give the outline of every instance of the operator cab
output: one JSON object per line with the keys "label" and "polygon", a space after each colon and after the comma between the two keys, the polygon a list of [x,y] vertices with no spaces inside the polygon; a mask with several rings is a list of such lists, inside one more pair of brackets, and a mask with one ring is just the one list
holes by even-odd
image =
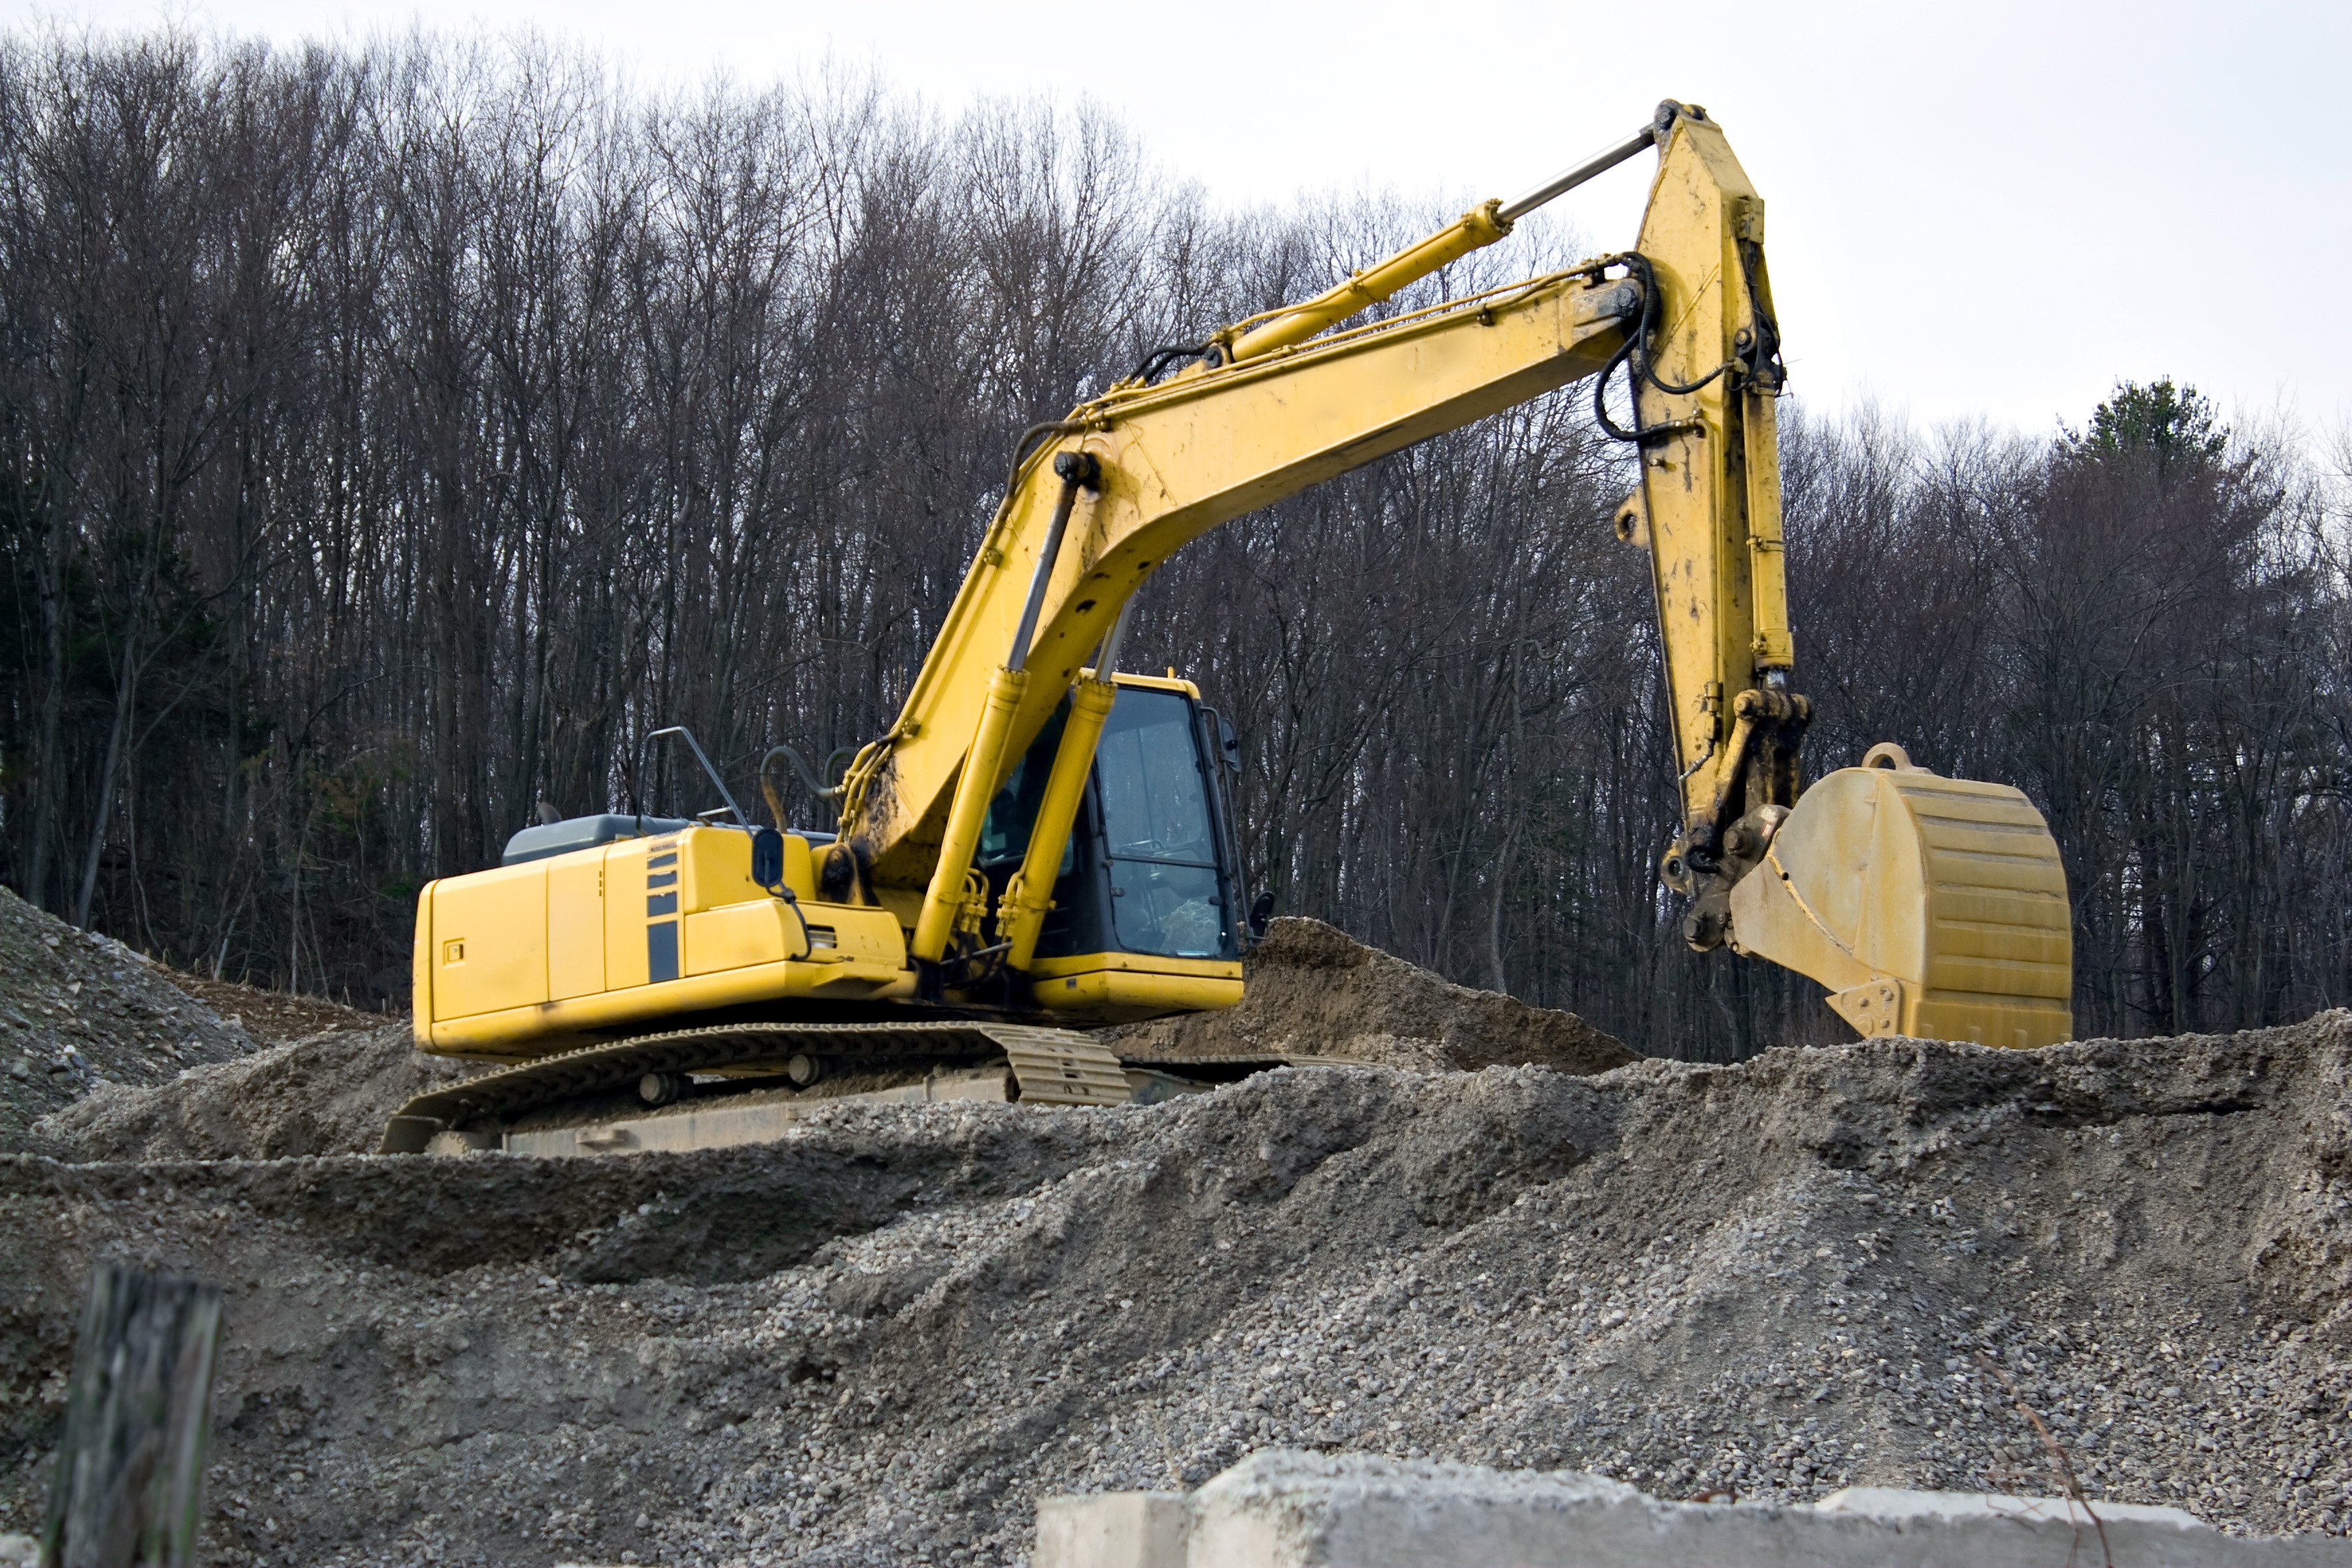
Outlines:
{"label": "operator cab", "polygon": [[[1229,1005],[1224,990],[1238,992],[1239,961],[1251,935],[1229,796],[1238,761],[1231,726],[1185,681],[1120,674],[1085,796],[1063,858],[1031,973],[1035,999],[1046,1006],[1141,1016],[1171,1010],[1180,992],[1195,1006]],[[1066,718],[1066,702],[1041,731],[992,803],[974,861],[998,897],[1021,863]]]}

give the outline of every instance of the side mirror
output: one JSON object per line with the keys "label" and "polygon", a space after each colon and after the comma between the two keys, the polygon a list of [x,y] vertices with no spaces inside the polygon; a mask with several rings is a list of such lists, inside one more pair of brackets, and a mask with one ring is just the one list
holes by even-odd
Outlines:
{"label": "side mirror", "polygon": [[761,826],[751,829],[751,877],[755,883],[772,893],[789,897],[789,892],[782,892],[784,849],[782,836],[773,827]]}
{"label": "side mirror", "polygon": [[1276,900],[1272,889],[1262,889],[1253,901],[1247,915],[1247,922],[1253,940],[1262,938],[1271,919]]}

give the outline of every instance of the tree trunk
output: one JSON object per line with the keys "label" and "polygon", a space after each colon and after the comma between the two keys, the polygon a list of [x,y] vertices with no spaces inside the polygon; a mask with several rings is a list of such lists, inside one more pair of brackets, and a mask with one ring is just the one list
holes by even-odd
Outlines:
{"label": "tree trunk", "polygon": [[68,1393],[66,1422],[45,1521],[41,1562],[58,1568],[178,1568],[194,1562],[209,1430],[209,1406],[222,1301],[219,1287],[187,1279],[146,1273],[118,1264],[100,1264],[94,1271]]}
{"label": "tree trunk", "polygon": [[136,649],[125,648],[123,674],[118,682],[114,715],[100,772],[96,805],[71,913],[74,925],[88,928],[96,881],[107,839],[127,731],[132,722],[136,686]]}
{"label": "tree trunk", "polygon": [[63,591],[66,543],[63,509],[57,498],[48,496],[47,525],[37,585],[42,638],[42,687],[37,746],[36,798],[26,895],[33,903],[47,908],[47,876],[58,800],[63,701],[66,672]]}

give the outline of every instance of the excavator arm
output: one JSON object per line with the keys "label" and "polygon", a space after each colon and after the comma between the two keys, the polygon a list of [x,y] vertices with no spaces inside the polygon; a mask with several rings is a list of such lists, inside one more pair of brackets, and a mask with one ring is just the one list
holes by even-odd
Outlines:
{"label": "excavator arm", "polygon": [[[2042,818],[2017,791],[1926,773],[1887,747],[1801,795],[1800,746],[1811,708],[1791,685],[1794,659],[1785,590],[1773,402],[1783,379],[1764,257],[1764,205],[1705,111],[1669,102],[1641,133],[1515,203],[1493,202],[1317,300],[1226,328],[1164,382],[1135,377],[1022,438],[1003,501],[895,725],[855,759],[843,784],[844,832],[826,875],[901,911],[919,965],[988,955],[1024,968],[1110,700],[1113,632],[1130,599],[1175,550],[1213,528],[1412,443],[1624,363],[1633,376],[1641,487],[1616,513],[1616,532],[1651,560],[1679,775],[1681,820],[1662,875],[1689,902],[1684,934],[1696,948],[1728,945],[1808,973],[1832,989],[1832,1005],[1864,1034],[1922,1033],[2028,1047],[2067,1037],[2071,956],[2064,879]],[[1654,144],[1662,154],[1636,251],[1354,329],[1328,329],[1477,247],[1497,240],[1532,206]],[[1008,772],[1066,699],[1071,705],[1023,866],[993,906],[972,858],[986,810]]]}

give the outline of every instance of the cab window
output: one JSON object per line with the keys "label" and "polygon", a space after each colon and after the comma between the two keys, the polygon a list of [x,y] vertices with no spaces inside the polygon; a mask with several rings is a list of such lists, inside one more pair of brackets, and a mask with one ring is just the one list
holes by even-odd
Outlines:
{"label": "cab window", "polygon": [[1098,748],[1097,772],[1105,839],[1110,858],[1113,928],[1124,950],[1200,959],[1224,956],[1228,947],[1211,813],[1191,703],[1177,693],[1129,689],[1118,692]]}

